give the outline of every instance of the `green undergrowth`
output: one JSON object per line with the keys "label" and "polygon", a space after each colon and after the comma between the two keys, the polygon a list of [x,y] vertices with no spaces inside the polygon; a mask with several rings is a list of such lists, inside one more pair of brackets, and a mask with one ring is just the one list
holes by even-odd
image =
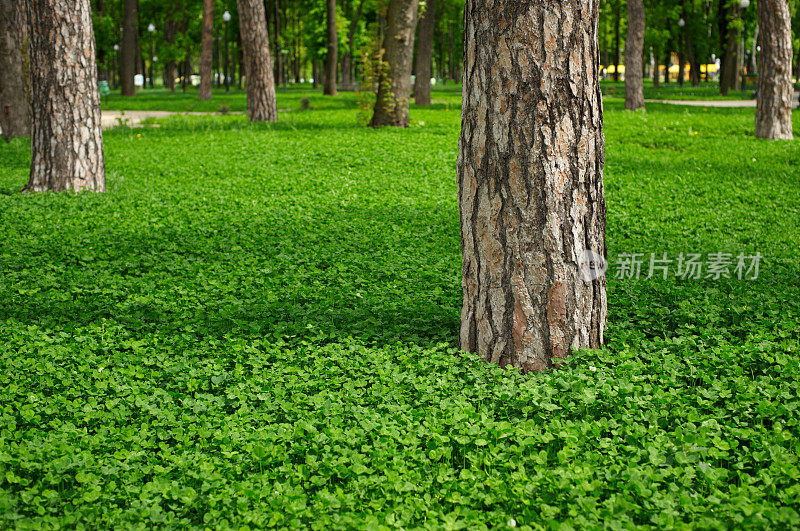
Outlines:
{"label": "green undergrowth", "polygon": [[[355,95],[334,99],[311,95],[313,110],[299,111],[299,95],[279,94],[280,122],[250,125],[242,115],[168,118],[151,127],[106,131],[108,193],[20,195],[29,160],[27,140],[0,146],[0,527],[17,528],[408,528],[467,529],[494,528],[789,528],[800,526],[799,410],[800,402],[800,267],[796,255],[800,238],[800,150],[797,143],[755,140],[752,109],[690,109],[651,104],[646,112],[628,113],[616,102],[606,103],[608,235],[611,263],[607,344],[602,350],[581,352],[554,373],[522,376],[456,353],[461,267],[455,169],[460,118],[458,93],[436,92],[432,109],[412,108],[410,129],[377,131],[358,126]],[[624,253],[719,253],[764,255],[758,280],[617,279],[613,264]]]}

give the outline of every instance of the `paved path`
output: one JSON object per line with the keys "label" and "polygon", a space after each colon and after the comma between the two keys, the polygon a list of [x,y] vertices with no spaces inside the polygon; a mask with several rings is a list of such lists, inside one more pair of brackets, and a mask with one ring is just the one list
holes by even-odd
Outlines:
{"label": "paved path", "polygon": [[[756,107],[756,102],[755,98],[750,100],[718,100],[702,101],[680,100],[646,100],[646,102],[659,103],[674,105],[692,106],[701,107],[734,108],[752,108]],[[798,99],[800,93],[794,93],[794,108],[799,108]]]}
{"label": "paved path", "polygon": [[[120,121],[129,126],[136,126],[146,119],[151,118],[164,118],[175,115],[189,115],[200,116],[219,115],[219,113],[201,112],[180,112],[158,111],[139,111],[135,110],[121,111],[104,110],[101,114],[102,129],[109,129],[120,125]],[[240,112],[232,112],[228,114],[244,114]]]}

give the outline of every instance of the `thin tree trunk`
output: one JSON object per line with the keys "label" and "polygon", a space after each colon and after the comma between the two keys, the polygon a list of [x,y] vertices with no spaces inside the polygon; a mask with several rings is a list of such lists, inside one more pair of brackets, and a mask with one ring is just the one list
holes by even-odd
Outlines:
{"label": "thin tree trunk", "polygon": [[653,75],[652,76],[654,89],[658,89],[660,86],[660,62],[659,51],[653,51],[654,65]]}
{"label": "thin tree trunk", "polygon": [[626,109],[633,110],[645,107],[643,88],[643,68],[642,64],[645,30],[646,26],[645,11],[643,0],[627,0],[628,26],[625,47],[625,67]]}
{"label": "thin tree trunk", "polygon": [[323,89],[324,94],[333,96],[337,95],[337,73],[338,67],[337,63],[338,57],[338,36],[336,26],[336,0],[326,0],[326,10],[327,30],[326,34],[327,42],[327,53],[325,63],[325,81]]}
{"label": "thin tree trunk", "polygon": [[342,90],[350,91],[355,90],[353,66],[353,58],[355,54],[354,45],[354,38],[363,9],[364,5],[364,0],[360,0],[358,7],[354,16],[351,21],[348,33],[348,46],[342,58]]}
{"label": "thin tree trunk", "polygon": [[383,43],[386,65],[379,74],[378,93],[370,126],[375,127],[390,126],[407,127],[409,120],[409,98],[411,90],[411,74],[413,55],[413,44],[419,4],[418,0],[390,0],[387,11],[387,25]]}
{"label": "thin tree trunk", "polygon": [[678,65],[679,69],[678,76],[678,82],[680,87],[683,87],[685,79],[685,52],[682,37],[679,33],[678,38]]}
{"label": "thin tree trunk", "polygon": [[124,96],[136,96],[136,88],[134,82],[137,58],[138,40],[138,0],[124,0],[124,10],[122,34],[122,38],[119,55],[120,55],[120,72],[121,94]]}
{"label": "thin tree trunk", "polygon": [[[168,89],[173,92],[175,91],[175,79],[177,76],[177,61],[171,60],[166,63],[165,70],[165,84]],[[165,40],[170,46],[174,45],[177,31],[177,25],[175,21],[170,19],[165,22],[164,30],[165,34]],[[174,16],[174,11],[169,14],[169,16]]]}
{"label": "thin tree trunk", "polygon": [[283,60],[280,42],[281,32],[281,23],[280,0],[274,0],[274,11],[275,15],[274,19],[275,33],[275,63],[274,68],[276,85],[279,85],[283,83],[284,76],[283,69]]}
{"label": "thin tree trunk", "polygon": [[431,83],[430,85],[435,21],[435,16],[436,0],[427,0],[425,11],[419,23],[419,32],[417,44],[417,51],[415,77],[414,91],[415,103],[422,106],[430,105],[431,101]]}
{"label": "thin tree trunk", "polygon": [[29,26],[31,57],[31,107],[33,123],[31,145],[32,156],[30,178],[24,190],[35,192],[74,190],[105,191],[105,175],[96,61],[91,8],[89,0],[29,0]]}
{"label": "thin tree trunk", "polygon": [[29,74],[26,63],[29,56],[27,37],[25,29],[26,25],[25,7],[16,0],[0,0],[0,74],[0,126],[3,136],[7,140],[16,137],[28,136],[30,132],[30,120],[29,103],[26,88],[26,82]]}
{"label": "thin tree trunk", "polygon": [[238,6],[242,45],[244,52],[248,114],[249,121],[277,121],[277,111],[273,73],[272,58],[269,46],[269,37],[267,29],[264,5],[262,0],[238,0]]}
{"label": "thin tree trunk", "polygon": [[621,0],[616,0],[614,10],[615,18],[615,38],[614,61],[615,69],[613,78],[615,82],[619,82],[620,50],[621,17],[620,10],[620,6],[619,4]]}
{"label": "thin tree trunk", "polygon": [[599,85],[597,36],[598,0],[563,0],[557,3],[505,1],[499,5],[483,0],[466,0],[464,103],[458,165],[458,182],[463,260],[463,299],[459,345],[461,349],[478,354],[487,361],[527,371],[549,370],[578,349],[600,347],[606,323],[605,277],[593,272],[583,257],[605,258],[605,229],[603,112]]}
{"label": "thin tree trunk", "polygon": [[453,25],[452,21],[448,25],[448,77],[455,82],[457,77],[455,73],[454,45]]}
{"label": "thin tree trunk", "polygon": [[[740,31],[736,25],[727,24],[727,31],[724,60],[722,61],[723,67],[720,79],[720,90],[723,95],[727,95],[730,90],[739,90],[740,86],[739,77],[739,55]],[[741,10],[737,2],[730,7],[731,20],[739,18]]]}
{"label": "thin tree trunk", "polygon": [[699,86],[700,82],[700,66],[695,52],[691,35],[691,22],[694,16],[694,10],[688,10],[686,0],[682,0],[683,15],[685,20],[684,33],[684,40],[690,66],[690,77],[692,86],[695,87]]}
{"label": "thin tree trunk", "polygon": [[758,67],[759,75],[755,129],[756,137],[768,139],[793,139],[791,112],[793,99],[793,89],[791,79],[792,58],[793,54],[791,28],[791,14],[787,0],[758,0],[757,11],[761,50]]}
{"label": "thin tree trunk", "polygon": [[203,15],[201,45],[201,54],[199,66],[201,79],[198,94],[200,100],[210,100],[212,97],[213,54],[213,31],[214,9],[214,0],[203,0]]}
{"label": "thin tree trunk", "polygon": [[667,46],[667,50],[665,53],[665,66],[664,77],[663,81],[665,84],[669,84],[670,78],[669,70],[671,66],[671,52],[669,51],[670,47],[668,42]]}

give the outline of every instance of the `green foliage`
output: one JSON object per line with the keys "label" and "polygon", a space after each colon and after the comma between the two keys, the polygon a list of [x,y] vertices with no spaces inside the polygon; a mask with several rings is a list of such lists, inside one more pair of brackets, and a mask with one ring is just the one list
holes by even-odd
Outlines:
{"label": "green foliage", "polygon": [[[410,129],[374,131],[356,124],[357,95],[329,98],[297,92],[279,93],[280,123],[253,125],[238,115],[160,119],[160,127],[106,132],[108,193],[18,195],[26,177],[30,146],[20,139],[0,148],[0,527],[41,529],[50,527],[369,528],[505,528],[511,519],[521,528],[791,528],[800,526],[799,416],[800,394],[800,314],[797,143],[758,141],[752,137],[753,109],[687,109],[650,104],[646,113],[627,113],[619,102],[606,102],[608,241],[612,252],[759,250],[766,258],[760,279],[752,282],[609,280],[610,329],[605,349],[578,354],[558,373],[523,376],[454,353],[461,293],[459,227],[454,179],[460,94],[435,90],[431,109],[412,108]],[[310,95],[315,110],[293,112]]]}

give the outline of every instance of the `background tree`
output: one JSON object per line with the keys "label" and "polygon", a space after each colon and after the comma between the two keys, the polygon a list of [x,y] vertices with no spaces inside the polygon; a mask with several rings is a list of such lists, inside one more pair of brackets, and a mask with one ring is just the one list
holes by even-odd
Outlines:
{"label": "background tree", "polygon": [[423,106],[431,104],[431,82],[433,46],[435,23],[436,0],[427,0],[419,25],[417,44],[417,50],[414,91],[415,103]]}
{"label": "background tree", "polygon": [[28,53],[25,11],[23,5],[14,0],[0,0],[0,126],[4,137],[7,141],[14,137],[28,136],[30,132],[30,118],[28,97],[26,89],[26,81],[28,77],[28,70],[26,64],[28,57]]}
{"label": "background tree", "polygon": [[792,61],[791,15],[788,0],[758,0],[757,11],[759,30],[759,42],[761,49],[758,68],[759,76],[755,129],[756,137],[768,139],[793,139],[791,112],[792,108],[793,92],[791,77]]}
{"label": "background tree", "polygon": [[248,117],[249,121],[277,121],[277,109],[272,64],[264,5],[262,0],[238,0],[238,6],[242,45],[244,53]]}
{"label": "background tree", "polygon": [[134,77],[136,68],[136,52],[139,46],[138,31],[138,0],[124,0],[124,8],[122,30],[122,41],[120,47],[120,76],[121,92],[123,96],[134,96],[136,92]]}
{"label": "background tree", "polygon": [[327,95],[337,95],[338,56],[338,36],[336,26],[336,0],[326,0],[327,50],[325,65],[325,79],[323,92]]}
{"label": "background tree", "polygon": [[459,341],[461,349],[480,354],[485,360],[530,371],[546,370],[577,349],[601,345],[606,321],[605,279],[583,280],[579,262],[587,248],[605,257],[605,207],[603,181],[604,147],[598,65],[598,5],[595,1],[567,0],[555,3],[509,1],[492,4],[486,0],[467,0],[463,111],[458,166],[459,197],[463,259],[463,303]]}
{"label": "background tree", "polygon": [[379,74],[378,91],[370,126],[375,127],[390,126],[407,127],[409,119],[409,98],[411,90],[411,72],[413,56],[413,44],[418,12],[418,0],[389,0],[386,17],[386,31],[383,41],[383,46],[386,68],[382,68]]}
{"label": "background tree", "polygon": [[740,58],[740,40],[743,23],[741,19],[741,8],[738,0],[733,0],[728,3],[725,26],[724,47],[720,76],[720,93],[726,96],[730,90],[740,90],[739,66]]}
{"label": "background tree", "polygon": [[212,96],[213,45],[214,37],[213,33],[214,19],[214,0],[203,0],[203,15],[200,64],[200,73],[199,100],[210,100]]}
{"label": "background tree", "polygon": [[32,160],[30,178],[24,190],[37,192],[42,191],[82,190],[105,191],[105,174],[94,38],[89,0],[30,0],[28,17],[31,55],[31,107],[33,123],[31,145]]}
{"label": "background tree", "polygon": [[643,88],[643,68],[642,64],[645,30],[645,10],[643,0],[627,0],[627,35],[625,45],[625,71],[626,109],[634,110],[645,107]]}

